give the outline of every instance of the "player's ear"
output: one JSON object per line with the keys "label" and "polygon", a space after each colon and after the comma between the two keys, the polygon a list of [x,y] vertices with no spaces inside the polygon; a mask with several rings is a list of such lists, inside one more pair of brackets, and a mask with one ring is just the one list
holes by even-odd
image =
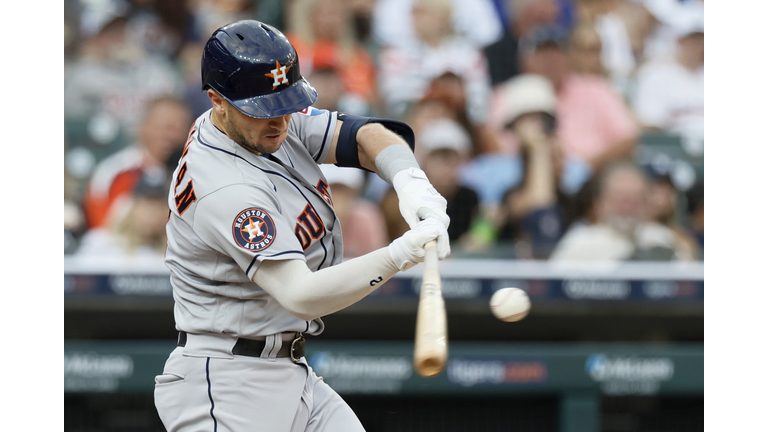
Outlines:
{"label": "player's ear", "polygon": [[225,110],[226,100],[218,93],[212,89],[208,89],[207,94],[212,103],[212,106],[217,115],[222,116],[225,114]]}

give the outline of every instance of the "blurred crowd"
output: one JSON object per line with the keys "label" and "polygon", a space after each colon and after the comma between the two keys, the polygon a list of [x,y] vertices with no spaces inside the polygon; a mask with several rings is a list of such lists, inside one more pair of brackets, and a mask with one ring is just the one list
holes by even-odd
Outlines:
{"label": "blurred crowd", "polygon": [[[447,200],[453,256],[548,260],[703,260],[704,18],[701,0],[65,0],[65,154],[65,255],[158,261],[164,254],[168,187],[193,120],[211,107],[200,87],[200,62],[203,44],[217,27],[242,19],[256,19],[275,26],[287,35],[299,53],[301,73],[319,92],[316,108],[406,121],[416,133],[416,156],[435,187]],[[344,231],[345,256],[354,257],[384,246],[407,230],[391,186],[371,173],[329,166],[324,167]]]}

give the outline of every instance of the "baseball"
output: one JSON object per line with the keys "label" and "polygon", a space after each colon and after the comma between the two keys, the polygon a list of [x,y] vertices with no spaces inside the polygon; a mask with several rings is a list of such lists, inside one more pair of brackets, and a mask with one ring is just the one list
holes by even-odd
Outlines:
{"label": "baseball", "polygon": [[513,322],[518,321],[526,317],[529,313],[531,304],[528,296],[523,290],[513,287],[500,289],[493,294],[490,301],[490,307],[493,314],[500,320],[507,322]]}

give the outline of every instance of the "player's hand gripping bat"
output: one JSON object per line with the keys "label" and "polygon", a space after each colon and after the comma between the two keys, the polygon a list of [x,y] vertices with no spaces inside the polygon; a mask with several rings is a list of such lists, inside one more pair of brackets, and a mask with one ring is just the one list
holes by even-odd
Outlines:
{"label": "player's hand gripping bat", "polygon": [[439,375],[443,370],[447,361],[448,350],[447,343],[447,321],[444,300],[442,294],[442,283],[438,268],[438,258],[435,240],[426,243],[425,248],[424,270],[417,313],[414,356],[414,367],[419,374],[424,377],[433,377]]}

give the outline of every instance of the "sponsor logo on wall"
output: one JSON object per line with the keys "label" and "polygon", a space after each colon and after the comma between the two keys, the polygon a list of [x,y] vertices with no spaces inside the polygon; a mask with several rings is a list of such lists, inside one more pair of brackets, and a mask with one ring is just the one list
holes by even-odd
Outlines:
{"label": "sponsor logo on wall", "polygon": [[[442,280],[442,291],[443,297],[447,299],[460,298],[464,299],[471,298],[479,298],[482,292],[482,281],[479,279],[454,279],[446,278]],[[421,278],[414,278],[411,283],[412,291],[418,296],[420,292],[422,282]]]}
{"label": "sponsor logo on wall", "polygon": [[412,359],[404,356],[355,356],[321,351],[312,355],[308,362],[315,372],[331,385],[336,390],[341,393],[367,393],[392,394],[397,393],[401,390],[403,382],[412,376]]}
{"label": "sponsor logo on wall", "polygon": [[594,381],[600,383],[600,388],[604,394],[613,396],[622,395],[653,395],[659,391],[660,383],[673,379],[675,366],[673,360],[668,357],[642,357],[610,356],[600,353],[589,356],[585,364],[585,371]]}
{"label": "sponsor logo on wall", "polygon": [[548,368],[544,362],[536,360],[515,361],[501,360],[476,360],[454,359],[448,362],[447,375],[449,382],[466,387],[481,385],[526,384],[542,384],[546,382],[548,377]]}
{"label": "sponsor logo on wall", "polygon": [[134,363],[132,357],[125,355],[105,355],[93,353],[72,353],[64,355],[64,392],[113,392],[117,390],[120,380],[130,377],[134,370]]}
{"label": "sponsor logo on wall", "polygon": [[598,300],[623,300],[628,298],[631,293],[631,286],[629,282],[623,281],[593,280],[565,280],[563,283],[563,291],[568,298],[575,299]]}

